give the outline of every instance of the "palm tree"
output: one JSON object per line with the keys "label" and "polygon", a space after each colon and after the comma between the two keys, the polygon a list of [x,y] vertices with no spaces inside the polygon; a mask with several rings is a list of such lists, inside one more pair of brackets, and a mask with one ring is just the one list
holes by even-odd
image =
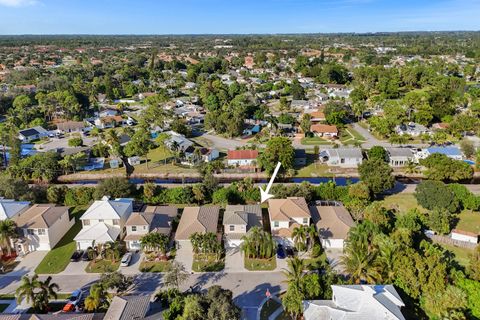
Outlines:
{"label": "palm tree", "polygon": [[39,283],[40,292],[38,293],[37,294],[36,298],[37,308],[39,308],[42,312],[46,312],[48,309],[49,298],[55,299],[57,299],[57,293],[55,293],[59,290],[59,286],[55,283],[51,283],[52,277],[50,276],[44,281]]}
{"label": "palm tree", "polygon": [[199,253],[201,245],[201,241],[202,235],[199,233],[196,232],[189,236],[193,251],[195,254]]}
{"label": "palm tree", "polygon": [[242,244],[240,248],[244,252],[245,257],[249,258],[260,259],[270,259],[275,254],[276,244],[271,235],[258,227],[254,227],[249,230],[247,234],[242,237]]}
{"label": "palm tree", "polygon": [[286,282],[289,288],[293,288],[299,292],[303,292],[303,288],[302,281],[304,274],[305,265],[304,260],[297,257],[292,258],[287,261],[288,269],[283,269],[283,273],[286,277]]}
{"label": "palm tree", "polygon": [[344,267],[345,271],[350,275],[353,282],[357,284],[364,282],[369,283],[374,283],[380,278],[379,274],[376,269],[374,264],[375,258],[375,254],[370,254],[365,250],[359,250],[347,249],[345,253],[341,258],[341,262]]}
{"label": "palm tree", "polygon": [[2,249],[2,255],[3,253],[3,249],[7,250],[8,255],[11,255],[12,250],[11,245],[11,239],[17,236],[17,227],[15,222],[11,220],[7,219],[5,220],[0,221],[0,245]]}
{"label": "palm tree", "polygon": [[110,261],[111,260],[114,263],[116,263],[117,259],[121,258],[120,257],[121,252],[120,251],[120,244],[116,241],[109,241],[104,244],[104,248],[106,256],[108,256]]}
{"label": "palm tree", "polygon": [[405,168],[405,172],[411,174],[418,173],[420,172],[417,164],[410,160],[409,160],[406,165]]}
{"label": "palm tree", "polygon": [[312,250],[316,239],[318,235],[315,225],[311,224],[313,225],[308,226],[306,229],[309,241],[308,240],[309,247],[309,251]]}
{"label": "palm tree", "polygon": [[27,303],[32,303],[32,305],[35,301],[35,290],[39,288],[40,286],[40,282],[38,279],[38,275],[34,274],[31,279],[26,275],[22,277],[21,283],[19,287],[16,289],[15,293],[17,300],[18,304],[19,303],[25,298]]}
{"label": "palm tree", "polygon": [[156,251],[160,251],[161,255],[165,256],[167,252],[168,247],[169,239],[167,235],[156,232],[152,232],[150,233],[145,235],[140,239],[142,249],[145,251],[150,251],[148,250]]}
{"label": "palm tree", "polygon": [[292,232],[292,236],[294,240],[295,246],[299,252],[305,250],[306,246],[307,238],[307,228],[304,224],[294,228]]}
{"label": "palm tree", "polygon": [[102,303],[105,298],[106,294],[104,289],[102,285],[98,283],[94,283],[90,289],[90,293],[85,300],[84,305],[86,310],[90,312],[96,311],[97,310],[101,307]]}

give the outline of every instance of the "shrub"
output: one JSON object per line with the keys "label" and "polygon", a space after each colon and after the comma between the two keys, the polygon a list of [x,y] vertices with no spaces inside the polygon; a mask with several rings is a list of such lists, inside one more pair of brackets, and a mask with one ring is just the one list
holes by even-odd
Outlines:
{"label": "shrub", "polygon": [[82,138],[78,137],[74,137],[76,138],[72,138],[68,140],[68,146],[73,147],[78,147],[83,145],[83,141]]}
{"label": "shrub", "polygon": [[444,208],[453,213],[459,211],[459,203],[455,196],[454,192],[446,185],[440,181],[427,180],[421,182],[416,188],[415,192],[415,196],[419,204],[423,207],[429,210],[433,210],[435,208]]}

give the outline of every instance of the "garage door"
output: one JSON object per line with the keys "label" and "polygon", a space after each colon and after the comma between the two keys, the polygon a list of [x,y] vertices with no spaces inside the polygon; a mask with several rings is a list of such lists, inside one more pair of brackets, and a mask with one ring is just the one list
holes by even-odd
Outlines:
{"label": "garage door", "polygon": [[89,247],[91,247],[92,243],[91,241],[78,241],[77,243],[77,247],[82,250],[85,250]]}

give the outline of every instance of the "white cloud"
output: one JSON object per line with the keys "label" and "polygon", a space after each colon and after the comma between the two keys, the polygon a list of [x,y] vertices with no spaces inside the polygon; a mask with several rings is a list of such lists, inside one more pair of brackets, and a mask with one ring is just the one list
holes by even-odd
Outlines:
{"label": "white cloud", "polygon": [[34,5],[38,3],[36,0],[0,0],[0,4],[1,6],[16,7],[29,6]]}

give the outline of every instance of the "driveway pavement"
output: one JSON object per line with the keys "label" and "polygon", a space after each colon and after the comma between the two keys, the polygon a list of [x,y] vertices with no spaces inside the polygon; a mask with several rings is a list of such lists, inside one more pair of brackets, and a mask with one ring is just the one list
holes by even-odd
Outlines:
{"label": "driveway pavement", "polygon": [[243,255],[239,247],[234,247],[236,248],[230,248],[226,249],[225,256],[225,270],[223,270],[227,273],[231,273],[246,272],[248,271],[244,268],[244,260]]}
{"label": "driveway pavement", "polygon": [[20,258],[21,260],[19,264],[14,268],[15,269],[6,275],[10,276],[20,276],[20,277],[27,274],[33,274],[35,269],[38,265],[44,258],[48,252],[49,251],[35,251],[26,255],[22,258]]}
{"label": "driveway pavement", "polygon": [[138,274],[140,273],[139,268],[140,264],[143,259],[143,254],[139,252],[137,253],[133,253],[132,259],[129,266],[127,267],[120,267],[119,270],[121,272],[124,274],[132,275],[134,274]]}
{"label": "driveway pavement", "polygon": [[188,272],[192,272],[193,254],[193,249],[191,244],[190,241],[182,241],[177,245],[177,249],[175,259],[177,261],[184,265],[186,271]]}
{"label": "driveway pavement", "polygon": [[340,262],[343,255],[343,250],[341,249],[328,249],[325,251],[327,258],[327,259],[330,265],[337,273],[342,274],[344,273],[344,269],[341,263]]}
{"label": "driveway pavement", "polygon": [[79,261],[75,262],[70,262],[65,269],[61,274],[66,275],[78,275],[87,274],[85,270],[89,262],[87,261]]}
{"label": "driveway pavement", "polygon": [[[72,138],[73,137],[65,137],[63,138],[50,138],[47,142],[40,144],[35,145],[35,149],[43,151],[48,151],[53,150],[59,148],[72,148],[68,146],[68,140]],[[82,135],[83,145],[86,146],[91,146],[96,142],[97,138],[87,137],[86,137]]]}

